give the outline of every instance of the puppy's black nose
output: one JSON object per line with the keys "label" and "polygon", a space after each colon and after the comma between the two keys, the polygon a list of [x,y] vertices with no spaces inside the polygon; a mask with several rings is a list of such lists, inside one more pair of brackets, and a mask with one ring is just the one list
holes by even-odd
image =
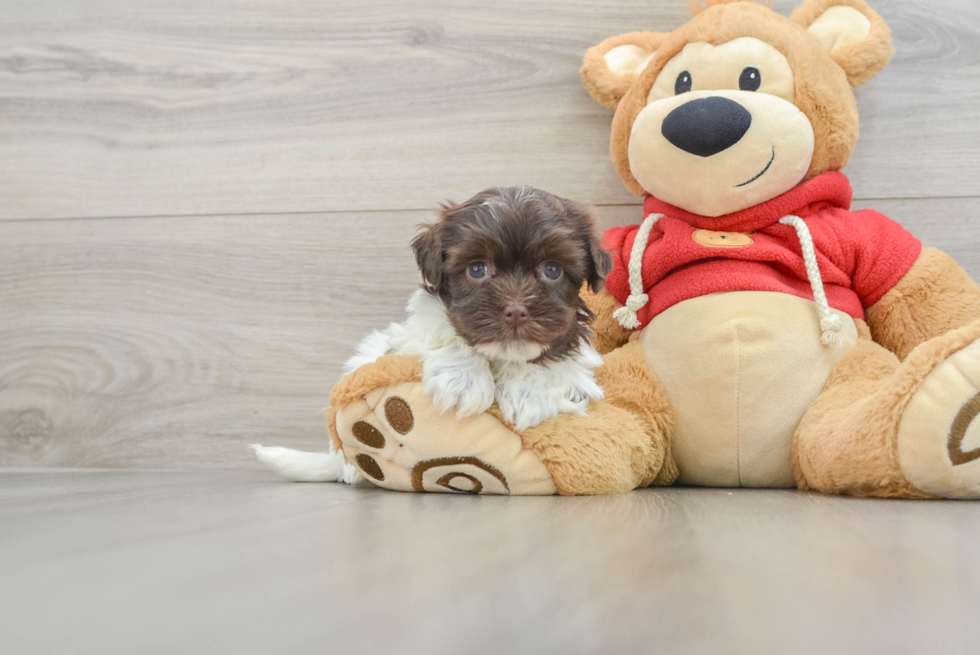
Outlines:
{"label": "puppy's black nose", "polygon": [[665,118],[662,125],[662,134],[670,143],[687,152],[702,157],[708,157],[718,153],[736,144],[748,130],[752,121],[751,113],[737,102],[723,97],[711,96],[690,101],[672,110]]}
{"label": "puppy's black nose", "polygon": [[507,324],[513,328],[517,328],[523,325],[526,321],[528,317],[528,310],[524,305],[517,303],[511,303],[504,309],[504,318]]}

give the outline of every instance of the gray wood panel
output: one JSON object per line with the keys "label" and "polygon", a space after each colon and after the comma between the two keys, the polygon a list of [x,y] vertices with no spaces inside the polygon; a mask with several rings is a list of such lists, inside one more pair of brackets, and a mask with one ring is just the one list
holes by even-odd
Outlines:
{"label": "gray wood panel", "polygon": [[402,306],[419,279],[407,244],[416,224],[428,217],[425,212],[316,215],[7,222],[0,224],[0,385],[0,459],[5,463],[102,466],[236,466],[249,459],[243,445],[255,440],[280,440],[285,436],[311,447],[324,445],[325,430],[320,411],[352,345],[370,330],[402,315]]}
{"label": "gray wood panel", "polygon": [[[6,0],[0,24],[0,218],[181,215],[425,208],[444,196],[465,197],[490,184],[527,183],[588,202],[607,204],[632,202],[607,159],[610,114],[588,99],[577,73],[584,50],[608,36],[637,29],[672,29],[688,19],[685,1],[508,0],[491,3],[474,0],[100,0]],[[860,198],[980,196],[980,125],[975,118],[980,99],[980,5],[973,0],[875,0],[894,30],[899,54],[889,70],[858,94],[864,121],[862,141],[849,169]],[[781,0],[776,7],[786,13],[797,3]]]}
{"label": "gray wood panel", "polygon": [[558,654],[587,653],[919,654],[968,655],[980,651],[980,559],[975,554],[980,535],[978,505],[966,502],[912,502],[823,497],[788,491],[660,489],[609,497],[507,498],[403,494],[330,485],[286,483],[260,472],[6,471],[0,471],[0,580],[0,640],[9,654],[292,653]]}
{"label": "gray wood panel", "polygon": [[[1,464],[38,466],[176,467],[225,468],[258,467],[244,445],[257,441],[309,449],[324,447],[326,432],[320,410],[354,344],[370,330],[402,317],[405,300],[419,282],[408,244],[417,224],[433,217],[433,212],[373,212],[344,214],[28,221],[0,222],[0,454]],[[901,221],[928,244],[946,249],[980,280],[980,232],[975,227],[980,199],[863,202]],[[600,207],[603,226],[637,222],[642,212],[638,206]]]}

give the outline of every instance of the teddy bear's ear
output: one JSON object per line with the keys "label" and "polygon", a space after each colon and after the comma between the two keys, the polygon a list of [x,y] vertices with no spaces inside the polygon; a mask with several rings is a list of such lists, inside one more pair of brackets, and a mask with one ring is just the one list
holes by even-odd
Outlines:
{"label": "teddy bear's ear", "polygon": [[885,21],[862,0],[806,0],[792,15],[792,19],[802,25],[821,44],[831,57],[845,72],[852,87],[856,87],[869,81],[888,64],[894,53],[890,31]]}
{"label": "teddy bear's ear", "polygon": [[581,71],[582,80],[589,93],[597,102],[610,109],[614,109],[649,62],[667,34],[643,32],[635,32],[609,38],[586,52]]}

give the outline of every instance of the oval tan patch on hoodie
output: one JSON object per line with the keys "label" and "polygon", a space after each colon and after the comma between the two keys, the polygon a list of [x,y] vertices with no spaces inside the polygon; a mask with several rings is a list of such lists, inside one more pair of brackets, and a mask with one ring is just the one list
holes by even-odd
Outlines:
{"label": "oval tan patch on hoodie", "polygon": [[708,247],[725,248],[739,248],[748,246],[754,243],[753,239],[747,234],[738,232],[724,232],[699,229],[692,234],[693,240],[697,243]]}

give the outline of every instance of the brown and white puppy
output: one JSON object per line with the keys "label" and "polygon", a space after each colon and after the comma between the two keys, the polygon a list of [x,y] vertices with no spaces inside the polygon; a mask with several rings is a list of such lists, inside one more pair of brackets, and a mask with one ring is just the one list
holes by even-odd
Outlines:
{"label": "brown and white puppy", "polygon": [[589,402],[603,398],[601,389],[594,380],[593,369],[603,361],[589,343],[592,314],[578,295],[584,283],[598,292],[611,266],[610,256],[602,249],[592,216],[585,207],[529,186],[487,189],[462,204],[445,204],[438,221],[424,226],[412,244],[424,284],[408,303],[409,319],[366,337],[346,367],[350,371],[387,353],[412,354],[423,362],[423,386],[441,412],[455,408],[459,417],[482,413],[496,400],[505,418],[520,432],[562,412],[583,413]]}
{"label": "brown and white puppy", "polygon": [[[489,189],[458,205],[445,204],[438,221],[424,226],[412,244],[422,274],[423,286],[408,302],[408,319],[366,337],[345,367],[347,373],[388,353],[412,354],[423,362],[423,386],[441,412],[456,408],[458,417],[483,413],[496,401],[505,418],[520,432],[564,411],[584,414],[588,403],[602,398],[602,391],[595,381],[593,371],[603,361],[589,343],[592,314],[578,295],[583,283],[598,291],[611,267],[611,257],[602,249],[592,217],[585,207],[527,186]],[[284,477],[299,481],[365,483],[361,472],[338,452],[312,453],[255,444],[253,448],[259,460]]]}

